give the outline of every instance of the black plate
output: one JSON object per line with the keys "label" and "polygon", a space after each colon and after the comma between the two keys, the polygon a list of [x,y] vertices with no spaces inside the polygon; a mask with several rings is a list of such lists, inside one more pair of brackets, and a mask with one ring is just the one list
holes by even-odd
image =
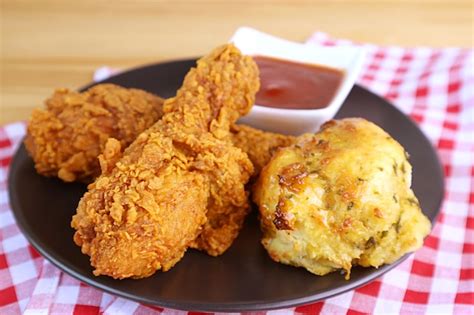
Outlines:
{"label": "black plate", "polygon": [[[71,217],[75,212],[76,206],[86,187],[79,184],[66,184],[56,179],[50,179],[40,176],[35,172],[33,163],[21,145],[12,162],[9,179],[9,189],[12,208],[19,226],[32,245],[46,258],[65,272],[86,283],[113,294],[145,303],[178,309],[208,311],[237,311],[282,308],[318,301],[356,288],[380,276],[400,263],[405,257],[394,264],[385,266],[378,269],[357,267],[353,269],[350,280],[346,281],[342,275],[336,272],[323,277],[315,276],[301,268],[296,268],[272,262],[259,242],[260,234],[255,213],[247,219],[245,227],[231,248],[223,256],[212,258],[200,252],[189,250],[182,261],[166,273],[159,272],[150,278],[139,280],[115,280],[106,276],[94,277],[88,259],[73,242],[73,230],[70,226]],[[419,199],[424,212],[433,222],[438,214],[443,194],[443,174],[436,152],[427,139],[413,122],[388,102],[361,87],[355,86],[336,117],[363,117],[378,124],[402,144],[410,154],[413,167],[413,188]],[[115,76],[104,81],[128,87],[140,88],[165,97],[173,96],[190,67],[194,65],[195,60],[183,60],[141,67]]]}

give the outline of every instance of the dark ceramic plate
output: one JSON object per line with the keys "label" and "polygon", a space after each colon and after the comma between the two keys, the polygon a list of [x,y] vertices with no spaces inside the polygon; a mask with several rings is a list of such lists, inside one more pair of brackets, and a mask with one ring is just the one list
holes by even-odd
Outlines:
{"label": "dark ceramic plate", "polygon": [[[22,145],[13,159],[9,179],[10,200],[18,224],[33,246],[46,258],[65,272],[86,283],[110,293],[144,303],[185,310],[216,311],[238,311],[283,308],[313,302],[337,295],[365,284],[380,276],[400,263],[405,257],[393,264],[376,269],[354,267],[349,281],[344,280],[344,276],[336,272],[323,277],[315,276],[301,268],[296,268],[272,262],[260,244],[260,233],[255,213],[248,218],[244,228],[231,248],[221,257],[213,258],[194,250],[189,250],[182,261],[166,273],[159,272],[149,278],[138,280],[115,280],[106,276],[94,277],[88,259],[73,242],[73,231],[70,227],[71,216],[75,213],[76,205],[87,187],[79,184],[66,184],[56,179],[51,179],[40,176],[35,172],[32,160],[28,156]],[[412,121],[385,100],[356,85],[337,115],[338,118],[353,116],[363,117],[378,124],[402,144],[410,154],[413,167],[413,188],[418,197],[424,212],[433,222],[439,211],[443,193],[443,173],[436,153],[427,139]],[[118,75],[104,81],[127,87],[140,88],[165,97],[173,96],[181,84],[183,77],[194,64],[194,59],[164,63],[138,68]]]}

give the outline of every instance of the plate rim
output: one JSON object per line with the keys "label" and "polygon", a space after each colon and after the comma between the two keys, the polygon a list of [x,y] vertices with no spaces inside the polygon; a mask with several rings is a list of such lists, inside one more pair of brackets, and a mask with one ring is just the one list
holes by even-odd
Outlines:
{"label": "plate rim", "polygon": [[[82,275],[60,259],[42,248],[41,241],[33,237],[24,217],[16,210],[19,206],[18,195],[12,194],[13,188],[12,170],[16,169],[21,151],[24,150],[23,138],[13,156],[8,171],[8,191],[9,201],[14,218],[22,233],[33,247],[38,252],[53,265],[79,281],[110,294],[144,304],[187,311],[221,312],[240,311],[258,311],[279,309],[298,306],[321,301],[356,289],[372,282],[400,264],[414,253],[408,253],[393,263],[384,265],[378,268],[374,268],[371,274],[358,280],[348,283],[344,286],[302,297],[285,300],[280,300],[265,302],[246,302],[242,301],[221,303],[217,304],[196,301],[182,302],[168,299],[160,300],[146,298],[116,289],[96,281],[92,274],[88,277]],[[402,116],[414,127],[419,130],[421,135],[430,146],[431,152],[437,163],[440,172],[442,189],[437,204],[437,211],[431,221],[432,227],[430,235],[441,212],[445,191],[445,175],[438,151],[420,127],[412,120],[410,116],[406,115],[389,101],[360,85],[356,83],[351,90],[357,89],[370,95]],[[179,59],[147,64],[126,69],[104,80],[88,83],[77,90],[82,91],[106,80],[114,79],[126,75],[130,72],[143,70],[147,68],[169,64],[176,64],[192,62],[197,58],[181,58]]]}

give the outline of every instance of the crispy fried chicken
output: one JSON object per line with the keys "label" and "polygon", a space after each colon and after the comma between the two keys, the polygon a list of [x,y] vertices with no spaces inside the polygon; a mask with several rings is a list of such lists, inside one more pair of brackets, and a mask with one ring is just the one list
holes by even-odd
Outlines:
{"label": "crispy fried chicken", "polygon": [[160,269],[166,271],[180,260],[189,246],[203,250],[212,255],[219,255],[229,247],[240,229],[249,208],[245,186],[254,169],[246,154],[229,141],[230,126],[241,116],[250,110],[259,86],[257,66],[250,57],[244,57],[232,44],[219,47],[197,62],[197,67],[190,70],[176,96],[165,101],[163,118],[140,135],[122,154],[120,144],[114,140],[108,141],[104,154],[100,157],[103,173],[89,187],[89,191],[83,196],[71,224],[76,230],[74,240],[91,259],[95,275],[106,275],[116,278],[140,278],[149,276]]}
{"label": "crispy fried chicken", "polygon": [[162,116],[162,107],[163,99],[141,90],[135,89],[128,89],[110,84],[99,84],[82,93],[70,91],[66,89],[58,89],[45,103],[45,109],[35,109],[28,124],[25,146],[34,160],[37,172],[46,176],[56,176],[66,182],[79,181],[89,182],[100,174],[100,169],[97,157],[103,150],[106,142],[110,137],[118,139],[123,147],[128,146],[140,133],[148,128]]}

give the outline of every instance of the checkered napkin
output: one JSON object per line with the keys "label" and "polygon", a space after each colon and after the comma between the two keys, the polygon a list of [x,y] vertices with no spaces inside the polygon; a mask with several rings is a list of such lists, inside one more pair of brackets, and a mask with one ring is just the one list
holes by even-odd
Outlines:
{"label": "checkered napkin", "polygon": [[[425,246],[384,276],[361,288],[318,303],[267,313],[322,313],[327,314],[352,313],[371,313],[386,314],[405,313],[474,314],[474,72],[474,50],[451,48],[446,49],[385,47],[364,44],[368,51],[368,56],[358,83],[391,101],[406,114],[416,121],[438,150],[446,175],[446,192],[441,214],[431,234],[425,241]],[[16,225],[8,202],[7,185],[8,165],[25,132],[24,123],[15,123],[0,128],[0,314],[14,314],[22,312],[27,314],[66,313],[89,314],[103,313],[110,314],[127,314],[180,313],[174,310],[151,307],[104,293],[77,281],[53,266],[37,254],[21,233]],[[308,40],[307,45],[356,45],[350,41],[330,39],[325,33],[316,33]],[[111,69],[102,68],[96,74],[96,79],[104,78],[111,74]]]}

